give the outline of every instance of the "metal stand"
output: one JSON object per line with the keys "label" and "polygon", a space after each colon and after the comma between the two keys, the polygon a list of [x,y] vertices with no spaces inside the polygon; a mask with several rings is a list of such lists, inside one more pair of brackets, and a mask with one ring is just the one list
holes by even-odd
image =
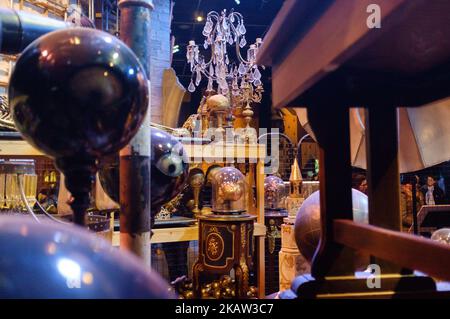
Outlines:
{"label": "metal stand", "polygon": [[[120,199],[121,213],[120,218],[121,248],[131,251],[142,258],[148,266],[151,262],[150,238],[151,234],[151,204],[150,181],[151,176],[150,147],[150,108],[148,108],[147,117],[135,137],[120,153]],[[143,66],[149,79],[150,65],[150,37],[151,25],[150,18],[153,5],[151,0],[121,0],[118,4],[121,11],[120,20],[121,39],[133,50]]]}

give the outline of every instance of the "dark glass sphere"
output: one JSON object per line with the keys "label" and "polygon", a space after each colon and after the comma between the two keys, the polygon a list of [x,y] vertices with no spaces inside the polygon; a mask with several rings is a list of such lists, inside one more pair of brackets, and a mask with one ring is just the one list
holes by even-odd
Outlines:
{"label": "dark glass sphere", "polygon": [[188,161],[185,152],[181,143],[171,135],[159,129],[151,128],[151,160],[152,164],[151,171],[151,202],[152,210],[159,210],[160,206],[171,200],[183,190],[188,176]]}
{"label": "dark glass sphere", "polygon": [[144,118],[148,105],[147,77],[133,52],[122,42],[110,34],[97,30],[82,28],[75,28],[52,32],[32,42],[22,53],[16,64],[10,80],[9,99],[15,125],[27,141],[43,152],[55,158],[70,157],[75,156],[97,158],[105,154],[113,153],[124,147],[136,133]]}
{"label": "dark glass sphere", "polygon": [[[151,127],[151,206],[154,213],[159,210],[160,206],[168,202],[181,192],[186,183],[188,175],[188,162],[182,144],[171,135],[161,130]],[[110,198],[118,202],[119,200],[119,156],[114,159],[106,159],[104,164],[100,166],[99,174],[99,178],[103,188]]]}
{"label": "dark glass sphere", "polygon": [[13,216],[5,216],[0,219],[0,254],[0,298],[169,298],[173,297],[166,282],[155,272],[150,271],[137,257],[127,252],[119,250],[106,241],[80,227],[50,222],[39,224],[30,218]]}

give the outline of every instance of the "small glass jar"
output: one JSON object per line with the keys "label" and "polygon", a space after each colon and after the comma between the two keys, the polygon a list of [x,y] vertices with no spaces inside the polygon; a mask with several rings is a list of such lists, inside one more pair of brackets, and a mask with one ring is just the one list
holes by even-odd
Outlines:
{"label": "small glass jar", "polygon": [[246,211],[246,196],[247,186],[244,175],[237,169],[233,167],[223,167],[213,175],[211,180],[212,188],[212,212],[218,214],[238,214]]}
{"label": "small glass jar", "polygon": [[284,183],[282,179],[278,176],[270,175],[265,178],[264,183],[264,201],[266,210],[281,210],[285,208],[285,200],[286,188]]}
{"label": "small glass jar", "polygon": [[36,201],[37,191],[37,176],[35,172],[35,161],[30,159],[12,159],[6,160],[0,159],[0,210],[19,211],[26,211],[26,205],[24,199],[30,207],[33,207]]}

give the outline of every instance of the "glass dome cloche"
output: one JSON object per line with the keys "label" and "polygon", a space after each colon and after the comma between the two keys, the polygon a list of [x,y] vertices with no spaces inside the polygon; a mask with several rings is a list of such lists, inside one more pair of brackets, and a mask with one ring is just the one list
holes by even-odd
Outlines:
{"label": "glass dome cloche", "polygon": [[246,200],[247,184],[244,175],[237,169],[233,167],[223,167],[214,174],[211,179],[212,189],[212,212],[216,214],[228,215],[229,214],[238,214],[246,211]]}
{"label": "glass dome cloche", "polygon": [[270,175],[265,178],[264,183],[264,201],[266,210],[281,210],[285,208],[285,199],[286,187],[284,181],[279,177],[274,175]]}
{"label": "glass dome cloche", "polygon": [[442,228],[433,232],[431,236],[431,239],[441,243],[448,244],[450,245],[450,228]]}

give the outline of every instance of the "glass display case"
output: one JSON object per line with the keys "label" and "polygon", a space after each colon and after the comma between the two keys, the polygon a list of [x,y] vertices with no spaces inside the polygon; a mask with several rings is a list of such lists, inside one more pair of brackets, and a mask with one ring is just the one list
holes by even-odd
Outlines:
{"label": "glass display case", "polygon": [[218,214],[238,214],[246,211],[246,196],[247,184],[244,175],[237,169],[233,167],[225,167],[220,169],[217,173],[213,175],[211,180],[212,188],[212,212]]}
{"label": "glass display case", "polygon": [[280,177],[274,175],[270,175],[265,178],[264,183],[264,201],[266,210],[281,210],[285,208],[286,187],[283,181]]}

